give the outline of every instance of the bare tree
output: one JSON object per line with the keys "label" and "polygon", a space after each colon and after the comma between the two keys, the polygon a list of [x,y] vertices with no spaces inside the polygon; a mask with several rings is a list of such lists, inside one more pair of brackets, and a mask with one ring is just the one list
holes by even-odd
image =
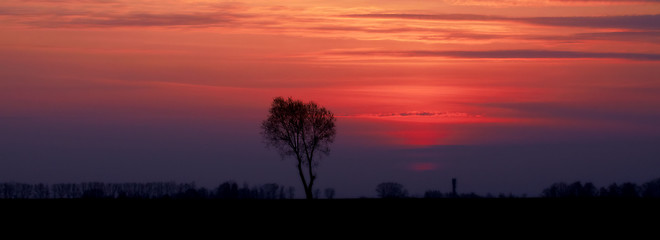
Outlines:
{"label": "bare tree", "polygon": [[262,133],[268,145],[276,148],[282,156],[294,156],[297,161],[297,168],[305,193],[307,199],[313,199],[313,184],[317,177],[315,169],[318,166],[317,153],[329,155],[329,144],[333,142],[336,134],[335,125],[336,120],[333,113],[313,102],[305,103],[299,100],[294,100],[291,98],[285,99],[281,97],[277,97],[273,101],[270,109],[268,118],[262,122]]}

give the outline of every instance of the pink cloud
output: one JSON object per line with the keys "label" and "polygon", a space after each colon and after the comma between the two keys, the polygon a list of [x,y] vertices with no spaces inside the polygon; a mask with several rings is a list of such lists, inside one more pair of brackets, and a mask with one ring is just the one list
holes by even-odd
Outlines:
{"label": "pink cloud", "polygon": [[414,171],[427,171],[436,170],[438,167],[438,165],[434,163],[426,162],[416,162],[409,165],[409,168]]}

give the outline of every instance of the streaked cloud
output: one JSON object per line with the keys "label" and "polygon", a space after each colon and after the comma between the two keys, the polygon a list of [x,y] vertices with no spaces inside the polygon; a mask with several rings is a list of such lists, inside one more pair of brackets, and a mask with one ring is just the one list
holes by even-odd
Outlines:
{"label": "streaked cloud", "polygon": [[569,51],[535,50],[503,50],[481,51],[428,51],[424,50],[414,51],[381,51],[361,50],[349,51],[334,51],[328,52],[328,54],[345,55],[360,55],[402,57],[438,57],[457,58],[480,59],[541,59],[545,58],[552,59],[572,59],[583,58],[606,59],[620,59],[637,60],[660,61],[660,54],[646,53],[629,53],[607,52],[591,52]]}
{"label": "streaked cloud", "polygon": [[510,6],[551,6],[574,5],[578,4],[582,5],[625,4],[650,4],[659,3],[660,1],[656,0],[444,0],[444,2],[449,4],[456,5],[481,6],[495,7]]}
{"label": "streaked cloud", "polygon": [[22,0],[25,2],[31,2],[50,3],[113,3],[120,2],[117,0]]}
{"label": "streaked cloud", "polygon": [[482,117],[482,115],[476,114],[471,114],[463,112],[436,112],[423,111],[419,112],[412,112],[390,113],[382,113],[373,115],[371,116],[386,117],[395,117],[399,116],[403,117],[412,116],[425,116],[446,117],[450,118],[451,117],[457,117],[461,118],[470,117]]}
{"label": "streaked cloud", "polygon": [[449,21],[510,21],[538,25],[566,27],[604,28],[631,29],[660,30],[660,14],[652,15],[636,15],[614,16],[588,16],[566,17],[528,17],[520,18],[489,15],[469,14],[409,14],[387,13],[385,14],[354,14],[344,15],[345,17],[364,18],[399,19],[420,20]]}
{"label": "streaked cloud", "polygon": [[205,26],[217,24],[222,24],[232,22],[237,16],[229,14],[217,13],[219,14],[132,14],[111,16],[96,18],[78,18],[68,21],[64,21],[53,23],[53,26],[62,26],[60,25],[73,26],[100,27],[118,27],[161,26]]}
{"label": "streaked cloud", "polygon": [[491,122],[500,121],[503,119],[487,118],[481,114],[477,114],[462,112],[444,112],[422,111],[413,111],[411,112],[403,112],[381,113],[346,114],[338,114],[335,116],[342,118],[372,119],[391,121],[404,122],[436,123],[448,123],[471,122]]}
{"label": "streaked cloud", "polygon": [[156,3],[137,1],[133,2],[106,0],[67,0],[47,1],[43,0],[35,1],[15,1],[11,0],[5,3],[0,3],[0,19],[4,17],[9,22],[32,26],[47,28],[68,28],[91,27],[96,28],[119,27],[152,27],[175,26],[201,27],[208,26],[220,26],[248,16],[239,10],[230,6],[206,4],[200,7],[201,3],[193,4],[186,4],[178,2],[169,2],[175,4],[170,8],[164,8]]}
{"label": "streaked cloud", "polygon": [[370,13],[368,14],[352,14],[344,15],[344,17],[361,18],[373,18],[396,19],[426,20],[460,21],[480,21],[503,20],[508,20],[510,19],[505,17],[499,16],[486,15],[474,14],[425,14],[385,13]]}
{"label": "streaked cloud", "polygon": [[511,20],[532,24],[551,26],[572,27],[603,28],[632,29],[660,30],[660,14],[654,15],[640,15],[618,16],[574,17],[546,17],[524,18],[511,18]]}
{"label": "streaked cloud", "polygon": [[517,36],[518,39],[536,40],[545,41],[582,41],[589,40],[612,41],[634,41],[641,42],[660,43],[660,31],[615,31],[613,32],[586,32],[567,35],[525,35]]}
{"label": "streaked cloud", "polygon": [[551,2],[579,2],[598,3],[660,3],[660,0],[548,0]]}
{"label": "streaked cloud", "polygon": [[391,28],[344,26],[319,26],[300,30],[306,30],[326,32],[355,32],[379,34],[406,33],[417,34],[419,40],[426,41],[442,41],[465,40],[513,40],[517,39],[524,40],[571,41],[597,40],[610,41],[637,41],[659,43],[658,38],[660,38],[660,31],[623,31],[601,32],[586,32],[564,35],[542,35],[520,34],[510,34],[492,33],[464,30],[444,28],[401,27],[395,28]]}

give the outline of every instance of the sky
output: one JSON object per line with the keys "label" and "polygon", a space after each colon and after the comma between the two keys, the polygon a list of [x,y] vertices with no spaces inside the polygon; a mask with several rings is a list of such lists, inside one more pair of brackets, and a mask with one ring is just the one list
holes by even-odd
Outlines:
{"label": "sky", "polygon": [[537,196],[553,182],[592,182],[598,186],[626,182],[642,183],[660,176],[660,43],[660,0],[447,0],[425,1],[403,0],[288,0],[284,1],[136,0],[4,0],[0,2],[0,182],[55,183],[96,181],[113,182],[142,182],[163,181],[192,182],[210,189],[227,180],[253,185],[273,182],[295,187],[298,198],[304,195],[293,159],[282,159],[274,149],[267,149],[259,130],[274,97],[281,96],[315,102],[331,110],[337,118],[337,135],[329,156],[322,157],[316,187],[336,189],[336,197],[374,197],[376,184],[395,181],[404,185],[412,196],[422,196],[426,190],[451,191],[451,178],[457,178],[459,192]]}

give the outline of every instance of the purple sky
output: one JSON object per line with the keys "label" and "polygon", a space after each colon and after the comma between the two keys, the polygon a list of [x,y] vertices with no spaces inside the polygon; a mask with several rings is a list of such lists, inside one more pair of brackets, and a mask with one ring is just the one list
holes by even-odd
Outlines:
{"label": "purple sky", "polygon": [[337,136],[330,155],[321,160],[317,188],[335,187],[338,197],[374,197],[376,184],[387,181],[401,182],[413,195],[422,196],[426,190],[451,191],[451,178],[458,178],[458,192],[521,194],[536,196],[553,182],[591,181],[598,186],[629,181],[639,183],[660,177],[660,55],[660,5],[658,1],[450,0],[412,2],[400,0],[273,1],[175,1],[81,0],[37,1],[7,0],[0,2],[0,180],[30,183],[192,181],[210,189],[225,181],[254,184],[275,183],[296,187],[298,198],[304,194],[292,159],[281,159],[274,149],[267,149],[259,133],[273,97],[282,96],[317,102],[337,115]]}

